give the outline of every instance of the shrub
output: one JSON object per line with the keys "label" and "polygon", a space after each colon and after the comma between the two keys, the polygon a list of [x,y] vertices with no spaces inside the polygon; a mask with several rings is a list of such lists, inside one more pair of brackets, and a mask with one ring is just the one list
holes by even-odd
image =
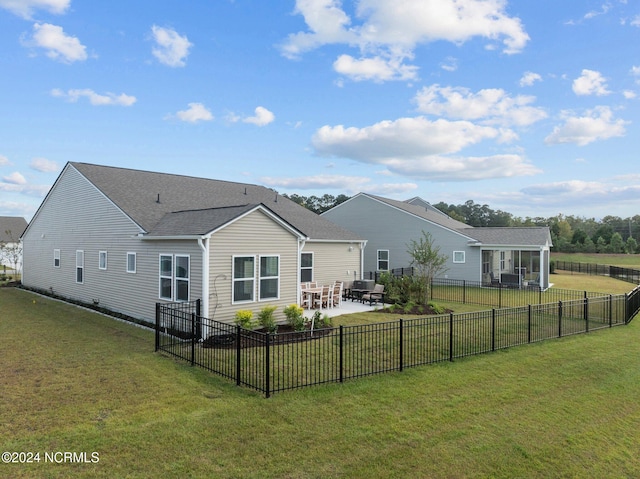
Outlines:
{"label": "shrub", "polygon": [[432,301],[431,300],[428,304],[428,305],[435,314],[443,314],[446,312],[446,308]]}
{"label": "shrub", "polygon": [[287,318],[287,321],[294,331],[302,331],[306,328],[306,324],[307,320],[303,315],[304,311],[303,308],[296,304],[292,304],[284,308],[284,313]]}
{"label": "shrub", "polygon": [[249,310],[239,310],[236,311],[234,320],[235,324],[245,329],[253,329],[253,312]]}
{"label": "shrub", "polygon": [[264,306],[258,315],[258,321],[260,325],[266,329],[269,333],[273,333],[277,332],[278,326],[275,321],[274,313],[278,306]]}
{"label": "shrub", "polygon": [[333,326],[331,318],[326,314],[323,315],[320,311],[315,311],[313,318],[313,324],[316,329],[330,328]]}

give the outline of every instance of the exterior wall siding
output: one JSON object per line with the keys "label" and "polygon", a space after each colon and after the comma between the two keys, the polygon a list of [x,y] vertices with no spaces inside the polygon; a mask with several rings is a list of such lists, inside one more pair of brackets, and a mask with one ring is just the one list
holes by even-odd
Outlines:
{"label": "exterior wall siding", "polygon": [[354,243],[307,241],[304,246],[302,252],[313,253],[314,258],[313,273],[313,280],[321,284],[329,284],[335,281],[352,281],[360,278],[360,257],[361,253],[360,248],[360,243]]}
{"label": "exterior wall siding", "polygon": [[[324,213],[324,217],[356,233],[367,240],[364,257],[364,272],[377,271],[377,250],[389,250],[389,269],[408,267],[412,259],[407,250],[411,240],[419,241],[423,230],[431,234],[435,245],[440,247],[440,253],[449,257],[446,266],[448,270],[443,276],[453,279],[481,280],[481,256],[479,248],[469,248],[467,237],[401,211],[382,203],[364,196],[356,196],[346,203]],[[465,263],[453,263],[453,251],[465,251]]]}
{"label": "exterior wall siding", "polygon": [[[26,286],[50,291],[61,296],[89,303],[96,302],[102,307],[148,321],[154,321],[155,303],[159,301],[159,253],[190,254],[190,294],[193,300],[200,296],[201,254],[195,241],[165,242],[142,241],[137,236],[141,229],[135,224],[73,168],[69,167],[61,176],[41,207],[23,238],[24,260],[24,273],[23,282]],[[84,251],[84,280],[82,284],[76,283],[76,253],[79,249]],[[137,265],[136,273],[126,273],[127,252],[136,252]],[[99,269],[99,251],[107,251],[107,270]],[[60,267],[54,267],[54,249],[60,249]]]}
{"label": "exterior wall siding", "polygon": [[[210,265],[210,296],[209,317],[223,322],[232,323],[237,310],[252,310],[255,318],[265,305],[274,305],[278,307],[275,314],[276,320],[285,321],[283,307],[297,302],[298,237],[289,231],[262,212],[256,211],[225,227],[212,235],[209,245]],[[233,304],[233,256],[256,256],[256,268],[258,268],[260,255],[279,255],[280,280],[279,285],[279,299],[259,300],[258,275],[255,276],[254,301]]]}

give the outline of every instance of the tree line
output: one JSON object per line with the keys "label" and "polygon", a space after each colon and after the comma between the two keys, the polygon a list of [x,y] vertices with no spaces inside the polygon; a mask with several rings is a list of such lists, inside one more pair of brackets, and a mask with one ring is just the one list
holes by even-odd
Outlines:
{"label": "tree line", "polygon": [[[618,216],[608,215],[601,219],[559,214],[551,217],[518,217],[506,211],[492,209],[486,204],[479,204],[470,199],[463,204],[454,205],[441,202],[432,205],[452,218],[474,227],[549,226],[553,243],[552,251],[565,252],[608,253],[624,253],[635,254],[640,253],[638,242],[640,238],[640,215],[624,218]],[[342,194],[335,196],[327,194],[320,196],[304,196],[295,194],[289,195],[284,196],[314,212],[320,214],[348,200],[349,196]]]}

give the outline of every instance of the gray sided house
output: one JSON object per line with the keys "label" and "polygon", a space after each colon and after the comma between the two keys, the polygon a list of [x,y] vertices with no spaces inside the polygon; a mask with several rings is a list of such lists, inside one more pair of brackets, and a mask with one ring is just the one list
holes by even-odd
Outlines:
{"label": "gray sided house", "polygon": [[263,186],[81,163],[67,163],[22,236],[24,251],[23,285],[49,291],[64,297],[90,303],[143,320],[153,321],[156,303],[202,300],[202,315],[231,323],[237,310],[252,310],[255,316],[266,305],[277,305],[276,319],[283,320],[282,307],[300,301],[299,282],[313,280],[323,283],[353,279],[355,271],[361,273],[364,242],[359,236],[306,209]]}
{"label": "gray sided house", "polygon": [[423,231],[430,233],[436,246],[440,247],[440,253],[448,257],[445,278],[514,286],[538,285],[544,289],[549,288],[549,264],[551,241],[548,227],[535,227],[475,228],[453,219],[420,198],[414,198],[403,202],[363,193],[359,193],[345,202],[322,214],[324,218],[346,227],[367,239],[363,262],[365,271],[385,271],[409,266],[412,259],[407,250],[411,240],[420,240]]}

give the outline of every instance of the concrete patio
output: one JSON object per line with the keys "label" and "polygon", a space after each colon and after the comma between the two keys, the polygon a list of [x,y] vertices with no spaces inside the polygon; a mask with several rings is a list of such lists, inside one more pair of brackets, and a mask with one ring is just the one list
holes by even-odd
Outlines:
{"label": "concrete patio", "polygon": [[[371,311],[384,308],[384,304],[380,303],[375,303],[371,306],[367,303],[362,303],[358,301],[352,301],[348,299],[342,301],[340,307],[318,309],[322,314],[326,314],[330,317],[340,316],[338,315],[357,313]],[[312,317],[316,310],[312,309],[304,309],[304,316],[308,318]]]}

